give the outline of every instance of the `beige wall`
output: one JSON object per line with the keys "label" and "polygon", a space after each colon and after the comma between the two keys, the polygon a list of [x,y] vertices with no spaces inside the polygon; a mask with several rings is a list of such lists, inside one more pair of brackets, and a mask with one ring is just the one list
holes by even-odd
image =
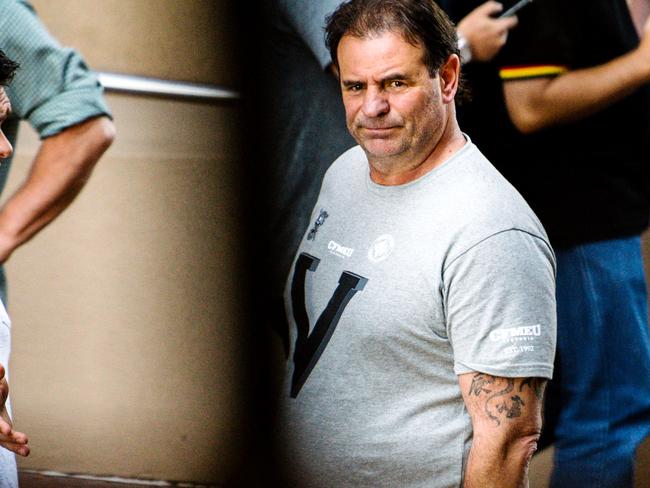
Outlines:
{"label": "beige wall", "polygon": [[[76,203],[61,218],[14,254],[7,267],[10,285],[9,307],[13,320],[12,394],[16,426],[31,435],[32,455],[19,463],[22,468],[215,483],[227,481],[241,454],[242,391],[241,296],[237,276],[243,256],[239,239],[242,213],[236,189],[239,171],[239,117],[237,105],[221,106],[111,94],[107,99],[114,112],[118,136]],[[230,84],[236,82],[223,2],[184,0],[40,0],[32,3],[60,42],[79,48],[93,67],[103,70],[194,81]],[[39,142],[29,127],[23,126],[6,195],[23,179]]]}
{"label": "beige wall", "polygon": [[239,45],[235,40],[232,18],[230,11],[233,1],[226,0],[33,0],[32,3],[51,31],[62,44],[79,49],[92,67],[98,70],[191,81],[232,85],[237,79],[235,67],[241,54]]}
{"label": "beige wall", "polygon": [[[42,234],[15,253],[8,266],[14,339],[12,379],[16,425],[32,435],[33,455],[21,467],[101,474],[105,473],[166,479],[212,481],[224,479],[236,453],[241,365],[239,359],[238,321],[240,292],[235,278],[240,258],[238,236],[240,211],[232,190],[236,183],[237,167],[232,148],[237,117],[233,109],[122,97],[109,97],[120,136],[73,207]],[[14,188],[27,169],[35,142],[25,129],[8,187]]]}

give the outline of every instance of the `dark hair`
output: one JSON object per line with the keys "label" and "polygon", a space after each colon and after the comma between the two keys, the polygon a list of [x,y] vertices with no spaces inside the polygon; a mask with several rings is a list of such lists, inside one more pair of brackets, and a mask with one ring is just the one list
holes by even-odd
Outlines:
{"label": "dark hair", "polygon": [[346,35],[362,38],[389,31],[401,34],[406,41],[414,45],[422,45],[425,54],[423,60],[433,78],[438,70],[451,54],[459,55],[456,32],[453,24],[447,16],[433,0],[349,0],[340,5],[326,20],[326,43],[334,63],[338,67],[337,50],[341,38]]}
{"label": "dark hair", "polygon": [[16,70],[19,68],[19,64],[7,57],[5,53],[0,49],[0,86],[5,86],[12,80]]}

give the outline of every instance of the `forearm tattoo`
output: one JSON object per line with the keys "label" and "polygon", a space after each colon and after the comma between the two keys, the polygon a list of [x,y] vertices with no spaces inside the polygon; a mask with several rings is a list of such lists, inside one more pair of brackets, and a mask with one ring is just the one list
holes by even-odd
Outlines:
{"label": "forearm tattoo", "polygon": [[513,419],[521,416],[526,403],[517,393],[523,393],[527,388],[533,391],[537,399],[541,401],[545,380],[538,378],[530,378],[518,379],[497,377],[482,373],[476,373],[472,378],[472,382],[468,393],[470,397],[474,396],[484,399],[484,410],[487,416],[500,426],[502,419]]}

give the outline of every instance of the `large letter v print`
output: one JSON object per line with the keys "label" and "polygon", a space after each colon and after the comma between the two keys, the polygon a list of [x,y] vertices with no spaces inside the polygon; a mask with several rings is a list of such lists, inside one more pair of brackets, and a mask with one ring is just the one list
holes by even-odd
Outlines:
{"label": "large letter v print", "polygon": [[296,263],[292,284],[291,295],[294,319],[297,325],[297,336],[294,354],[294,370],[290,394],[293,399],[297,396],[328,343],[334,331],[345,308],[356,292],[363,289],[368,280],[363,277],[347,271],[341,274],[337,287],[324,310],[318,319],[311,334],[309,334],[309,320],[306,309],[305,300],[305,283],[307,271],[315,272],[321,260],[306,253],[301,253]]}

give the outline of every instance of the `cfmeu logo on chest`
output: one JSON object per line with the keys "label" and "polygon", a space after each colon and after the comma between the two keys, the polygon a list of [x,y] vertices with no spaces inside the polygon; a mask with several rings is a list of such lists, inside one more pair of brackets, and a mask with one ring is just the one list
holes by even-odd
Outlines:
{"label": "cfmeu logo on chest", "polygon": [[345,257],[350,258],[355,250],[352,248],[343,246],[339,244],[332,240],[328,244],[328,250],[333,254],[341,257]]}

